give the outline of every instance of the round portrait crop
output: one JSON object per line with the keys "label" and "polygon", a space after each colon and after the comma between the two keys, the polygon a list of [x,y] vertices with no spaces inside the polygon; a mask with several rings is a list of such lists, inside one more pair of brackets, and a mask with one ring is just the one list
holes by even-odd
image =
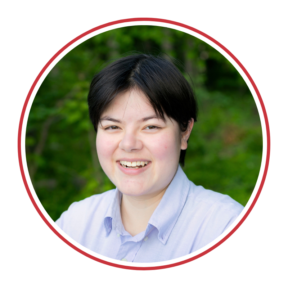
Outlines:
{"label": "round portrait crop", "polygon": [[85,247],[101,255],[123,261],[144,263],[166,261],[187,255],[205,246],[222,234],[235,220],[244,207],[226,195],[220,194],[196,185],[188,179],[179,165],[179,161],[184,165],[184,155],[196,115],[197,107],[193,92],[188,82],[176,67],[170,62],[163,58],[142,54],[123,57],[105,68],[93,78],[88,97],[90,119],[97,132],[96,145],[100,165],[116,188],[99,195],[95,195],[78,202],[74,202],[62,216],[55,222],[65,233]]}
{"label": "round portrait crop", "polygon": [[85,96],[86,114],[91,130],[96,132],[92,145],[102,172],[116,188],[105,189],[79,201],[70,202],[67,209],[61,209],[55,221],[50,220],[39,205],[32,191],[23,162],[22,147],[22,131],[30,101],[37,86],[50,68],[59,58],[75,44],[96,33],[129,23],[159,23],[194,33],[210,41],[232,59],[246,77],[257,96],[264,118],[267,136],[266,141],[270,142],[270,135],[268,115],[258,87],[243,63],[225,46],[213,37],[192,26],[172,20],[146,17],[132,17],[108,22],[90,29],[74,37],[53,54],[41,69],[34,80],[26,96],[20,116],[18,135],[18,154],[20,172],[27,195],[38,215],[55,236],[73,250],[88,259],[107,266],[127,270],[163,270],[187,264],[199,259],[217,249],[232,237],[245,222],[254,208],[264,187],[268,171],[270,156],[268,146],[262,175],[257,190],[247,209],[232,197],[207,188],[204,183],[195,184],[186,174],[184,168],[187,163],[186,150],[193,145],[198,122],[198,110],[199,104],[194,89],[174,63],[181,59],[172,59],[160,53],[130,52],[108,60],[89,80]]}

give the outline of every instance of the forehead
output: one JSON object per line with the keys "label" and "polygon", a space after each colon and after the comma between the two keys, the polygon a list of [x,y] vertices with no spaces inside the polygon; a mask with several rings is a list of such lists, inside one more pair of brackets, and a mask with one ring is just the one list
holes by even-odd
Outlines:
{"label": "forehead", "polygon": [[138,117],[147,116],[146,114],[155,114],[154,108],[153,108],[148,99],[142,91],[138,89],[132,89],[127,91],[126,91],[117,95],[104,111],[102,116],[110,115],[115,115],[125,118],[125,117],[138,116]]}
{"label": "forehead", "polygon": [[163,112],[164,119],[155,111],[148,98],[140,89],[135,88],[118,94],[108,106],[101,115],[99,124],[103,121],[108,120],[107,118],[117,120],[117,122],[123,122],[127,124],[131,123],[146,121],[152,118],[152,119],[165,122],[165,125],[173,127],[180,131],[179,125],[173,118],[169,117]]}
{"label": "forehead", "polygon": [[139,89],[135,89],[137,88],[123,92],[116,96],[107,109],[115,108],[121,106],[136,108],[141,108],[141,107],[153,109],[148,99],[144,93]]}

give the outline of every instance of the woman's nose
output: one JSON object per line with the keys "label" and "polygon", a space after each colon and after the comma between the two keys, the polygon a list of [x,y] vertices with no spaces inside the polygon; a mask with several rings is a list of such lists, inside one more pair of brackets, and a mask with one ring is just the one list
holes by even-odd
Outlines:
{"label": "woman's nose", "polygon": [[137,136],[132,133],[125,133],[119,144],[119,148],[127,152],[130,152],[134,150],[138,150],[142,149],[143,145],[141,140],[136,137]]}

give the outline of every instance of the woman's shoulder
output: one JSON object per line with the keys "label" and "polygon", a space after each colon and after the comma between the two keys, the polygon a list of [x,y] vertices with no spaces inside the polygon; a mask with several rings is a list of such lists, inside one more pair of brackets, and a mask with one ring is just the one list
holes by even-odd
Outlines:
{"label": "woman's shoulder", "polygon": [[93,208],[98,205],[105,206],[105,203],[110,204],[112,199],[115,197],[116,189],[112,189],[112,190],[107,191],[100,194],[96,194],[79,201],[72,203],[69,208],[78,209],[84,208],[85,209],[89,209]]}
{"label": "woman's shoulder", "polygon": [[191,252],[195,251],[203,247],[218,237],[239,218],[244,207],[227,195],[212,191],[201,186],[197,186],[192,182],[190,182],[189,191],[181,217],[181,226],[189,229],[191,237],[195,237],[191,241]]}
{"label": "woman's shoulder", "polygon": [[98,216],[104,215],[109,208],[115,196],[116,189],[112,189],[103,193],[94,195],[77,202],[72,203],[66,211],[61,214],[60,218],[55,222],[60,228],[64,228],[65,223],[75,223],[84,222],[97,212]]}
{"label": "woman's shoulder", "polygon": [[232,217],[236,217],[240,214],[244,207],[239,203],[233,199],[228,195],[223,194],[213,191],[209,189],[206,189],[202,186],[197,186],[192,181],[190,187],[187,201],[189,206],[193,205],[194,209],[206,211],[206,213],[214,214],[222,214],[226,218]]}

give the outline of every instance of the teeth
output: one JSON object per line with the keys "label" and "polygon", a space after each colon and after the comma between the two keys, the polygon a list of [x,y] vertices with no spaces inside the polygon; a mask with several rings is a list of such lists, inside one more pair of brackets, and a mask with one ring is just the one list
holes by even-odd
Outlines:
{"label": "teeth", "polygon": [[133,162],[125,161],[120,161],[120,164],[125,167],[137,168],[142,166],[143,167],[147,165],[148,163],[148,161],[139,161],[135,162],[137,161]]}

